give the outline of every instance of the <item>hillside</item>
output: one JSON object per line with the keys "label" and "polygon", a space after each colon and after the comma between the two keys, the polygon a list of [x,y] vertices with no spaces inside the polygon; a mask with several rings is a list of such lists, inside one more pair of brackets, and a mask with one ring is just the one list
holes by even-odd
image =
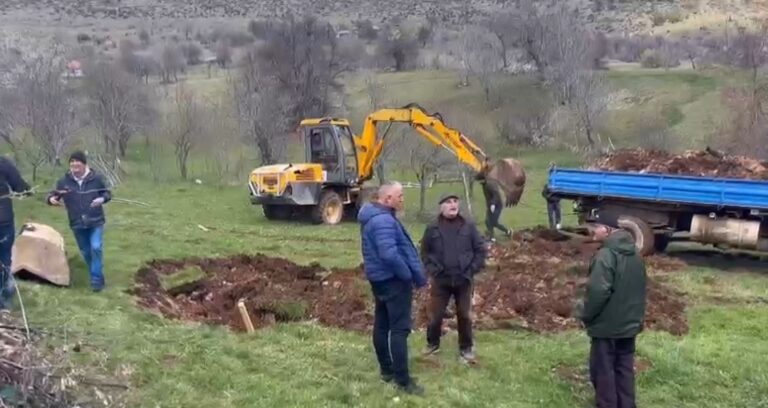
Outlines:
{"label": "hillside", "polygon": [[[43,23],[45,28],[64,28],[93,26],[115,28],[121,22],[129,24],[162,20],[204,20],[267,18],[280,17],[289,14],[309,14],[331,20],[339,24],[348,24],[354,20],[369,19],[375,22],[392,22],[409,18],[430,18],[444,25],[459,25],[478,21],[491,15],[514,1],[504,0],[427,0],[416,2],[401,0],[382,2],[367,0],[318,1],[298,0],[269,0],[257,1],[235,0],[7,0],[0,2],[0,23],[29,26]],[[766,11],[766,1],[732,0],[681,0],[659,1],[607,0],[569,0],[585,23],[607,32],[628,33],[654,33],[658,34],[716,28],[729,18],[740,21],[763,16]]]}

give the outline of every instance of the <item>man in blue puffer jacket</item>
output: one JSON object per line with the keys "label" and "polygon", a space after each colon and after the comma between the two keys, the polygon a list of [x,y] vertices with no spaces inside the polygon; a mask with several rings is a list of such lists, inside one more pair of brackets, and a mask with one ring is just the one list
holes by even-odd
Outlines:
{"label": "man in blue puffer jacket", "polygon": [[365,204],[358,214],[361,230],[362,251],[366,276],[370,283],[375,300],[375,313],[373,333],[373,343],[380,367],[382,379],[387,382],[394,380],[397,386],[406,393],[419,395],[423,394],[423,390],[408,373],[408,352],[407,339],[410,333],[412,324],[411,309],[414,286],[418,288],[424,287],[427,283],[417,250],[405,228],[396,217],[396,212],[403,207],[403,188],[398,182],[380,186],[376,202]]}

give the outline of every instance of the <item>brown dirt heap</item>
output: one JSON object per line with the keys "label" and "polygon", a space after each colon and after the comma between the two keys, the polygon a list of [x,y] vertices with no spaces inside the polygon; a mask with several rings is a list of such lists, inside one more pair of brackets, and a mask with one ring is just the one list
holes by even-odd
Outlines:
{"label": "brown dirt heap", "polygon": [[589,167],[594,170],[609,170],[648,173],[658,173],[682,175],[733,178],[741,178],[763,180],[768,178],[768,163],[747,157],[726,155],[709,149],[702,151],[690,151],[677,155],[657,150],[638,149],[618,150],[597,160]]}
{"label": "brown dirt heap", "polygon": [[[281,321],[316,320],[325,325],[359,331],[369,331],[373,320],[371,298],[362,269],[327,271],[317,264],[301,266],[284,259],[243,255],[227,259],[191,259],[180,261],[152,261],[138,272],[135,291],[141,305],[168,317],[229,326],[236,330],[245,330],[236,306],[239,300],[243,300],[256,327],[263,327]],[[576,300],[583,296],[582,287],[586,280],[587,263],[597,246],[542,229],[517,233],[509,245],[493,247],[489,265],[476,281],[473,311],[477,327],[483,329],[523,328],[537,332],[551,332],[580,327],[578,321],[571,316]],[[685,305],[680,296],[655,281],[652,272],[648,295],[647,327],[679,335],[688,332],[684,311]],[[193,266],[199,267],[204,273],[204,277],[169,288],[162,283],[167,277]],[[428,320],[428,290],[418,291],[415,299],[416,327],[424,327]],[[647,259],[650,272],[683,268],[680,262],[660,257],[652,257]],[[452,327],[454,320],[446,319],[446,327]]]}

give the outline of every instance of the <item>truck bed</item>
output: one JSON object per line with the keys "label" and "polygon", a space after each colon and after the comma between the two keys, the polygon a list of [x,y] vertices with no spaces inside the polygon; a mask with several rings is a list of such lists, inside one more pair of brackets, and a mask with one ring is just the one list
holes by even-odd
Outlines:
{"label": "truck bed", "polygon": [[667,175],[663,174],[648,174],[608,171],[597,171],[562,168],[551,168],[547,187],[561,197],[566,198],[592,197],[599,198],[614,198],[673,204],[682,204],[700,206],[714,206],[720,208],[734,208],[752,210],[768,210],[768,181]]}

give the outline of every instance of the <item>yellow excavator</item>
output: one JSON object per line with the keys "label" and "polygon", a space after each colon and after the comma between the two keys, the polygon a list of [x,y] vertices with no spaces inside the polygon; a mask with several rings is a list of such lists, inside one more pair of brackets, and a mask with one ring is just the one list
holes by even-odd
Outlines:
{"label": "yellow excavator", "polygon": [[410,125],[417,133],[436,145],[445,148],[456,156],[458,160],[474,169],[477,173],[476,178],[496,181],[490,185],[499,186],[507,208],[518,203],[523,192],[526,178],[524,170],[518,161],[509,158],[493,161],[472,141],[459,131],[446,125],[439,114],[431,114],[416,104],[410,104],[400,108],[385,108],[372,113],[366,118],[362,133],[358,136],[353,135],[348,120],[333,118],[304,119],[299,124],[304,140],[306,162],[268,165],[257,168],[251,172],[248,185],[252,204],[261,205],[266,218],[274,220],[291,219],[299,213],[308,214],[316,224],[339,224],[346,214],[352,216],[368,197],[372,189],[364,187],[364,183],[373,177],[376,164],[381,157],[387,133],[379,134],[377,125],[384,123],[405,123]]}

